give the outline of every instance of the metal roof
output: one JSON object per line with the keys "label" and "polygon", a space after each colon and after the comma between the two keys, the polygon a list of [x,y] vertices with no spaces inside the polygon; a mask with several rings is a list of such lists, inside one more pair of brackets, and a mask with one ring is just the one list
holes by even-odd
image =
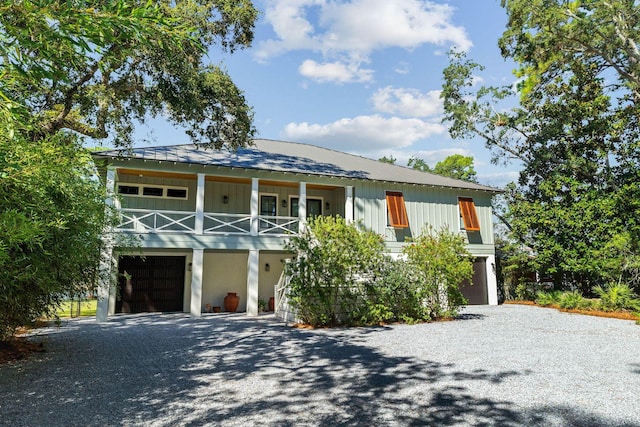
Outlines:
{"label": "metal roof", "polygon": [[215,150],[199,148],[193,144],[134,148],[130,150],[115,150],[99,151],[92,154],[95,158],[133,159],[238,168],[356,179],[465,189],[494,192],[501,192],[502,190],[474,183],[419,171],[406,167],[385,163],[359,156],[307,144],[261,139],[255,139],[252,146],[240,148],[235,151],[227,149]]}

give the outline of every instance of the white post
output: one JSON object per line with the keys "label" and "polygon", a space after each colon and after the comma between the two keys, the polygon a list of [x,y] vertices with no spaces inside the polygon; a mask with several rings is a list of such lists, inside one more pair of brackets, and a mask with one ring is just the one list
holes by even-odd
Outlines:
{"label": "white post", "polygon": [[[99,270],[98,300],[97,305],[96,318],[97,322],[106,322],[108,316],[111,279],[111,263],[113,248],[113,238],[110,229],[105,229],[103,238],[105,245],[101,255]],[[114,205],[115,184],[117,171],[114,166],[107,167],[106,182],[106,190],[105,209],[109,211]]]}
{"label": "white post", "polygon": [[201,317],[202,307],[202,287],[203,269],[204,249],[193,249],[192,264],[191,296],[190,307],[190,313],[192,317]]}
{"label": "white post", "polygon": [[197,173],[197,184],[196,205],[195,228],[195,233],[199,235],[203,234],[204,214],[204,206],[205,184],[205,175],[201,173]]}
{"label": "white post", "polygon": [[252,178],[251,205],[250,203],[251,215],[251,236],[258,236],[259,230],[259,178]]}
{"label": "white post", "polygon": [[247,293],[246,314],[249,316],[258,316],[259,282],[259,250],[255,249],[249,251],[247,270]]}
{"label": "white post", "polygon": [[487,285],[488,303],[490,305],[498,305],[498,292],[497,288],[496,263],[495,255],[491,255],[486,258],[485,266],[486,270],[486,279]]}
{"label": "white post", "polygon": [[306,182],[299,182],[299,191],[298,214],[299,225],[298,229],[300,233],[305,229],[306,225],[307,210],[306,207],[307,203],[306,196]]}
{"label": "white post", "polygon": [[345,222],[350,223],[354,221],[354,209],[353,190],[353,186],[346,186],[345,189]]}

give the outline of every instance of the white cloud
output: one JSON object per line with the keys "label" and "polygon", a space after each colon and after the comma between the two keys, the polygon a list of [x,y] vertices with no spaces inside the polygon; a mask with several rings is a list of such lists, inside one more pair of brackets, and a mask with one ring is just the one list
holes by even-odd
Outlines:
{"label": "white cloud", "polygon": [[407,117],[427,117],[441,114],[443,110],[443,101],[440,97],[441,90],[434,90],[424,93],[416,89],[406,88],[395,88],[388,86],[378,90],[372,95],[371,100],[376,111],[384,113],[397,114]]}
{"label": "white cloud", "polygon": [[463,51],[468,50],[472,45],[463,27],[454,25],[451,21],[454,9],[449,5],[420,0],[363,0],[341,1],[317,0],[272,0],[265,9],[265,20],[271,25],[276,37],[258,43],[255,56],[260,62],[289,51],[302,50],[320,53],[329,64],[338,65],[334,58],[350,58],[346,61],[339,59],[348,68],[349,64],[368,62],[370,54],[374,51],[393,47],[411,50],[426,44],[441,46],[452,46]]}
{"label": "white cloud", "polygon": [[415,118],[405,119],[396,117],[386,118],[376,115],[371,116],[360,116],[353,118],[344,118],[328,124],[290,123],[283,130],[282,137],[288,140],[293,140],[364,155],[371,155],[385,149],[398,149],[408,147],[417,141],[446,132],[445,127],[438,123],[433,123]]}
{"label": "white cloud", "polygon": [[373,70],[360,68],[359,64],[345,64],[340,62],[318,63],[312,60],[305,60],[299,67],[300,74],[317,82],[334,82],[339,83],[362,82],[369,82],[373,80]]}

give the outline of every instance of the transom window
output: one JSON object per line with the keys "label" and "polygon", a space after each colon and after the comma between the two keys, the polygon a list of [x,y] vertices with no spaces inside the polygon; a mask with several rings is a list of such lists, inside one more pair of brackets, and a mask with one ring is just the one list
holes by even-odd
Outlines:
{"label": "transom window", "polygon": [[178,199],[188,199],[188,188],[184,187],[164,186],[141,184],[118,184],[118,193],[122,195],[144,197]]}

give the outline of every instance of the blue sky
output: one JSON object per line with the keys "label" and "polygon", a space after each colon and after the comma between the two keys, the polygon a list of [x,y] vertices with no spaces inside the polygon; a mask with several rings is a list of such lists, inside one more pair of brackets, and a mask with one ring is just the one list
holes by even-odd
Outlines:
{"label": "blue sky", "polygon": [[[497,41],[505,26],[507,16],[497,0],[344,0],[253,0],[262,13],[255,30],[253,47],[224,56],[214,48],[210,54],[210,61],[224,64],[235,82],[244,92],[248,103],[254,108],[257,137],[307,143],[344,151],[375,159],[385,156],[394,156],[402,166],[412,156],[424,159],[431,166],[451,154],[473,155],[480,183],[502,186],[516,178],[517,166],[491,165],[489,152],[480,140],[452,140],[441,122],[442,108],[439,92],[442,86],[442,71],[447,65],[446,52],[453,47],[467,51],[469,57],[485,66],[485,72],[479,76],[486,85],[513,84],[513,66],[500,56]],[[157,120],[137,130],[138,139],[150,139],[154,145],[189,143],[183,131]]]}

